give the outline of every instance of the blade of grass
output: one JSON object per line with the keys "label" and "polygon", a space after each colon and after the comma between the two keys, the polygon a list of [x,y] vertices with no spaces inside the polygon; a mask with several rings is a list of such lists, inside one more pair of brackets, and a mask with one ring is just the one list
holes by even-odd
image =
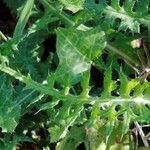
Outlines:
{"label": "blade of grass", "polygon": [[14,32],[13,37],[17,37],[22,35],[24,29],[31,14],[34,3],[34,0],[27,0],[27,1],[22,11],[16,26]]}

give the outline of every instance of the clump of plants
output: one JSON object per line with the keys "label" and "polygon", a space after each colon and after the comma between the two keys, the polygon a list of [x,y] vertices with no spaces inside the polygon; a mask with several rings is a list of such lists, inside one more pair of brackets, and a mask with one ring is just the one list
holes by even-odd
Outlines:
{"label": "clump of plants", "polygon": [[150,13],[149,0],[21,0],[3,0],[2,2],[8,10],[12,18],[12,29],[7,30],[7,25],[0,29],[0,114],[0,149],[5,150],[9,150],[13,149],[20,150],[81,150],[143,150],[149,149],[150,141],[149,127],[150,119],[150,80],[149,76],[150,72]]}

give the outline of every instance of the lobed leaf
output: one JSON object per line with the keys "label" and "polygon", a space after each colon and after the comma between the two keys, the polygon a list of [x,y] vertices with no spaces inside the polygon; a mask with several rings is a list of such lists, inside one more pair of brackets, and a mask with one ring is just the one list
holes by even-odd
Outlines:
{"label": "lobed leaf", "polygon": [[[149,21],[150,15],[148,13],[148,6],[149,2],[146,0],[141,6],[141,1],[125,0],[125,3],[124,1],[123,6],[120,6],[119,2],[121,1],[119,0],[111,0],[112,3],[110,7],[108,4],[105,10],[104,8],[103,14],[104,12],[107,21],[115,20],[113,21],[114,23],[116,18],[117,20],[117,18],[121,19],[121,21],[119,26],[119,30],[127,31],[127,29],[131,29],[129,30],[133,33],[140,33],[140,26],[141,24],[144,25],[149,28]],[[134,8],[136,8],[134,12],[133,9],[134,5],[135,7],[135,2],[137,2],[137,7]],[[145,11],[140,11],[143,10]]]}

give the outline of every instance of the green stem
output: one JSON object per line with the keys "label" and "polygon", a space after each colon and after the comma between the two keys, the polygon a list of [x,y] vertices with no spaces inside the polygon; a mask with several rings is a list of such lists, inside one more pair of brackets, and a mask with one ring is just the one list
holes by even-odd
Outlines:
{"label": "green stem", "polygon": [[62,12],[61,12],[54,7],[49,3],[48,4],[47,0],[42,0],[42,3],[46,6],[55,14],[60,17],[60,19],[64,22],[70,27],[70,26],[74,26],[76,24],[71,20]]}
{"label": "green stem", "polygon": [[123,52],[110,44],[107,44],[106,49],[107,49],[114,52],[115,53],[119,55],[125,59],[125,60],[130,62],[131,63],[136,65],[134,66],[140,66],[139,60],[138,62],[136,59],[132,58],[131,57],[127,55]]}
{"label": "green stem", "polygon": [[50,86],[44,85],[42,84],[32,80],[25,76],[24,76],[20,73],[6,66],[7,65],[0,64],[0,69],[1,71],[6,73],[22,82],[26,84],[27,88],[35,90],[43,94],[46,94],[57,97],[58,99],[72,101],[77,101],[83,103],[83,104],[88,103],[95,104],[93,103],[97,102],[102,105],[109,105],[115,103],[115,104],[118,103],[118,104],[135,102],[140,104],[141,103],[145,104],[150,105],[150,101],[149,99],[137,98],[131,98],[131,100],[124,99],[120,97],[118,98],[112,97],[107,99],[103,99],[100,97],[84,97],[72,95],[62,95],[61,91],[59,91],[55,89],[48,87]]}
{"label": "green stem", "polygon": [[33,89],[42,93],[52,95],[52,96],[56,95],[60,96],[60,95],[57,91],[57,90],[47,87],[49,86],[42,85],[42,84],[32,80],[18,72],[10,68],[3,64],[0,64],[0,70],[8,74],[16,79],[17,79],[22,82],[26,84],[27,86],[27,88]]}

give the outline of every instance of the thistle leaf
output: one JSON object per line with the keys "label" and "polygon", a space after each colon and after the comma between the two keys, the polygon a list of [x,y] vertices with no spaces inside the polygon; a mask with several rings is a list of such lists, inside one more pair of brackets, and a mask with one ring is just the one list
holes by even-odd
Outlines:
{"label": "thistle leaf", "polygon": [[104,90],[102,94],[102,97],[107,99],[108,98],[112,97],[111,96],[111,92],[116,89],[117,85],[116,87],[116,82],[112,80],[112,67],[111,66],[106,70],[105,74],[104,83]]}
{"label": "thistle leaf", "polygon": [[83,5],[85,1],[86,0],[70,0],[72,1],[68,0],[59,0],[65,7],[67,9],[73,12],[74,13],[75,13],[80,10],[83,9]]}
{"label": "thistle leaf", "polygon": [[6,76],[2,76],[1,74],[0,79],[0,86],[1,84],[0,89],[0,126],[3,130],[7,132],[11,132],[12,133],[16,127],[18,123],[18,120],[20,116],[20,112],[21,108],[19,105],[17,108],[13,106],[15,106],[15,101],[13,99],[13,93],[12,88],[8,85],[10,84],[6,82]]}
{"label": "thistle leaf", "polygon": [[72,81],[73,80],[77,79],[81,73],[85,72],[85,71],[89,70],[92,60],[101,55],[104,48],[106,44],[104,34],[104,32],[100,31],[97,29],[93,29],[86,31],[81,31],[73,29],[61,29],[61,28],[57,30],[57,52],[59,59],[59,65],[57,69],[56,74],[57,78],[62,79],[66,73],[67,74],[71,77]]}
{"label": "thistle leaf", "polygon": [[[135,1],[131,0],[125,0],[125,3],[124,1],[123,6],[120,6],[119,2],[121,1],[119,0],[111,0],[111,6],[109,5],[108,4],[105,10],[104,8],[103,14],[104,12],[107,21],[113,20],[117,19],[117,18],[121,19],[121,22],[119,26],[119,30],[127,31],[127,29],[131,29],[129,30],[133,33],[140,33],[140,26],[141,24],[147,26],[149,30],[149,21],[150,15],[148,13],[148,7],[149,1],[147,0],[143,2],[140,0],[137,1],[137,6],[134,12],[133,9],[135,5]],[[112,21],[114,22],[116,21]]]}

